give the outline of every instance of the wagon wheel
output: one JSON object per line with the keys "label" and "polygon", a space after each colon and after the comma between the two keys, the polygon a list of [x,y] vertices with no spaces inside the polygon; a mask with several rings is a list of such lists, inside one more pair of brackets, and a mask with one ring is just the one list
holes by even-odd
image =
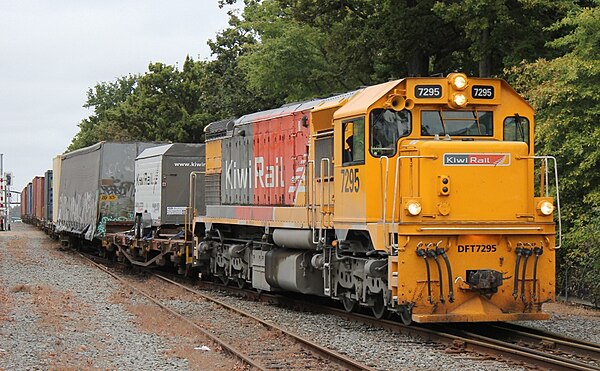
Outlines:
{"label": "wagon wheel", "polygon": [[341,300],[344,307],[344,308],[348,313],[353,312],[357,310],[359,306],[359,304],[357,301],[346,296],[345,296],[341,298]]}
{"label": "wagon wheel", "polygon": [[215,278],[217,283],[220,283],[224,285],[228,285],[230,280],[228,276],[224,275],[216,275]]}
{"label": "wagon wheel", "polygon": [[373,295],[374,301],[373,305],[371,308],[373,314],[375,318],[380,319],[384,318],[385,317],[387,313],[387,309],[385,305],[384,306],[383,294]]}
{"label": "wagon wheel", "polygon": [[239,289],[244,289],[246,286],[246,282],[244,278],[242,277],[237,277],[236,279],[237,285]]}
{"label": "wagon wheel", "polygon": [[190,264],[186,264],[185,267],[184,271],[183,273],[185,277],[195,281],[196,280],[199,278],[198,275],[198,270]]}

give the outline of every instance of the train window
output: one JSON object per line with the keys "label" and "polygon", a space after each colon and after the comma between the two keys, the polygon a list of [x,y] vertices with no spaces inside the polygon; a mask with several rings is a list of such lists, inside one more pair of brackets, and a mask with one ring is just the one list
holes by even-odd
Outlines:
{"label": "train window", "polygon": [[364,163],[365,156],[364,133],[364,117],[352,119],[343,122],[342,129],[342,135],[343,139],[342,148],[342,165],[344,166]]}
{"label": "train window", "polygon": [[530,131],[530,127],[529,120],[525,117],[517,115],[510,117],[508,117],[504,120],[503,129],[504,127],[503,136],[504,141],[519,141],[529,143]]}
{"label": "train window", "polygon": [[397,147],[397,141],[402,137],[409,135],[412,129],[411,122],[411,114],[408,110],[396,111],[388,109],[383,109],[380,108],[371,110],[370,119],[370,133],[369,138],[370,152],[374,157],[391,156],[395,155]]}
{"label": "train window", "polygon": [[434,111],[421,111],[421,135],[426,136],[442,135],[459,136],[493,136],[493,113],[489,111],[442,111],[444,110]]}

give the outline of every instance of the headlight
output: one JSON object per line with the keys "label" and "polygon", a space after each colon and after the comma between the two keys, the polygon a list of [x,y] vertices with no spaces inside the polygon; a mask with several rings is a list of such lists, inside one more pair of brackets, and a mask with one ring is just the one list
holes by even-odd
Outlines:
{"label": "headlight", "polygon": [[451,83],[454,89],[461,90],[463,90],[467,85],[467,79],[466,75],[462,74],[456,74],[451,77]]}
{"label": "headlight", "polygon": [[552,214],[554,210],[554,207],[552,203],[548,201],[541,201],[538,205],[538,210],[539,210],[541,214],[548,216]]}
{"label": "headlight", "polygon": [[454,93],[452,97],[452,102],[455,106],[460,108],[464,107],[467,103],[467,99],[465,95],[462,93]]}
{"label": "headlight", "polygon": [[420,203],[417,201],[416,201],[412,200],[414,201],[408,201],[407,205],[406,203],[406,208],[409,213],[410,214],[414,216],[419,215],[421,211],[422,208]]}

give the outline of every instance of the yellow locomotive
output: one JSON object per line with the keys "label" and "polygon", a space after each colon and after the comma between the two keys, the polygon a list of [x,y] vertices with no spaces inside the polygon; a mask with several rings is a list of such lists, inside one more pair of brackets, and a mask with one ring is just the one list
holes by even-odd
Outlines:
{"label": "yellow locomotive", "polygon": [[408,78],[384,83],[334,97],[293,104],[211,124],[206,129],[206,173],[204,177],[206,214],[194,217],[195,244],[192,265],[224,282],[232,281],[266,291],[290,291],[329,297],[342,302],[347,311],[368,306],[377,318],[397,312],[405,322],[454,322],[547,319],[540,305],[555,298],[555,248],[554,200],[549,191],[558,191],[556,168],[552,157],[534,156],[533,129],[533,109],[504,81],[497,79],[467,78],[464,74],[454,73],[445,78]]}

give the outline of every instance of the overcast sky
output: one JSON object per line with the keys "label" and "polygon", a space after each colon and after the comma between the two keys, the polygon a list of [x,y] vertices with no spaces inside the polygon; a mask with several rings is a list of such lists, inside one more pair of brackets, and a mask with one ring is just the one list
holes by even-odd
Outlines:
{"label": "overcast sky", "polygon": [[4,154],[4,170],[14,174],[13,190],[20,191],[34,177],[52,168],[52,158],[64,151],[78,131],[77,123],[93,112],[82,107],[85,102],[87,90],[100,82],[113,81],[118,77],[145,72],[150,62],[162,62],[168,64],[182,63],[187,55],[200,59],[210,59],[210,51],[206,42],[227,26],[229,8],[219,9],[216,0],[174,0],[170,1],[148,0],[52,0],[0,0],[0,153]]}

